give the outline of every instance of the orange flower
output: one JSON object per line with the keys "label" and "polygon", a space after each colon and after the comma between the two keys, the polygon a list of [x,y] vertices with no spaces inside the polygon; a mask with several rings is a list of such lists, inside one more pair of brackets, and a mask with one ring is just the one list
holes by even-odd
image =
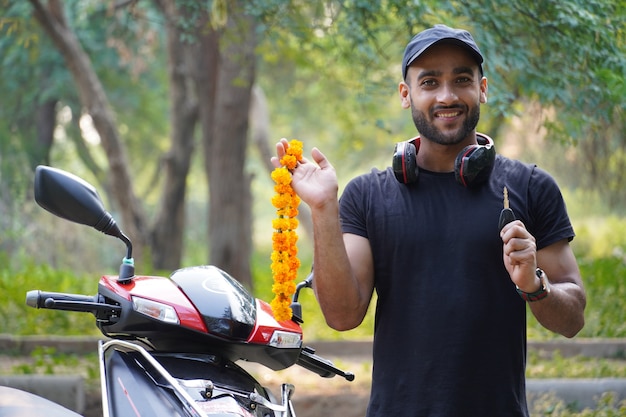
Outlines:
{"label": "orange flower", "polygon": [[273,248],[271,256],[272,263],[271,268],[274,282],[272,289],[275,296],[270,304],[275,317],[279,321],[290,320],[293,314],[290,307],[291,297],[295,291],[295,281],[300,262],[297,256],[297,245],[298,236],[296,232],[298,224],[297,216],[300,199],[295,193],[291,185],[291,171],[295,168],[298,161],[302,160],[302,142],[293,139],[289,143],[286,153],[280,160],[282,166],[273,170],[271,177],[276,184],[274,188],[275,194],[272,198],[272,204],[277,210],[277,218],[272,221],[272,225],[275,230],[272,236]]}

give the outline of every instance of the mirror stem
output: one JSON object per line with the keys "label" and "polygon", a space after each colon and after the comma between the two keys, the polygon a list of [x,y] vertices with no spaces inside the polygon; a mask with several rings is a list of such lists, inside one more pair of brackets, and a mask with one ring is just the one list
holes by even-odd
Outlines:
{"label": "mirror stem", "polygon": [[132,281],[132,280],[135,275],[134,260],[132,257],[132,243],[126,235],[120,231],[117,237],[121,239],[125,243],[127,248],[127,252],[126,256],[122,261],[118,278],[118,282],[122,284],[126,284]]}

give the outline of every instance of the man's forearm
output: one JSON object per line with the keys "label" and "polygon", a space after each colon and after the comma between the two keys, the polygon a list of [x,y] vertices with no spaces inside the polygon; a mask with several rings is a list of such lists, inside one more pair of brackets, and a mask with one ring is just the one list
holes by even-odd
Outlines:
{"label": "man's forearm", "polygon": [[566,282],[555,283],[550,285],[550,293],[548,297],[539,301],[529,303],[531,310],[538,321],[547,329],[569,338],[573,337],[584,327],[584,310],[586,302],[583,290],[577,284]]}
{"label": "man's forearm", "polygon": [[358,281],[354,274],[346,248],[339,220],[338,204],[330,204],[321,209],[312,210],[314,235],[314,277],[313,284],[317,298],[328,325],[337,330],[348,330],[358,326],[364,317],[363,303],[366,311],[369,300],[364,300]]}

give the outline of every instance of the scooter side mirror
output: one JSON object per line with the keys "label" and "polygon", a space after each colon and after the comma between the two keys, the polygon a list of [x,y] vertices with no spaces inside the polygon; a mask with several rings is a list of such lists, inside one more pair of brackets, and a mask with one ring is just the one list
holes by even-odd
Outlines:
{"label": "scooter side mirror", "polygon": [[57,216],[73,222],[90,226],[106,234],[111,222],[115,223],[111,216],[105,209],[99,195],[94,187],[82,179],[66,171],[41,165],[36,168],[34,188],[35,200],[44,209]]}
{"label": "scooter side mirror", "polygon": [[132,261],[132,244],[128,238],[120,229],[111,215],[104,207],[102,201],[95,188],[84,180],[68,172],[47,166],[40,165],[35,169],[34,194],[36,202],[44,209],[61,218],[80,224],[90,226],[103,233],[116,237],[124,242],[127,248],[127,255],[120,268],[119,280],[124,283],[134,276],[134,267]]}

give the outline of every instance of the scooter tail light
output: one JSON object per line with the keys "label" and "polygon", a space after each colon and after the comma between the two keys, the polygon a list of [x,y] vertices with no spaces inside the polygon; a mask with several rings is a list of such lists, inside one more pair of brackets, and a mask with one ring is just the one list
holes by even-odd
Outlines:
{"label": "scooter tail light", "polygon": [[179,318],[174,308],[171,306],[136,296],[132,296],[133,308],[136,311],[160,321],[171,324],[179,324],[180,322]]}
{"label": "scooter tail light", "polygon": [[273,333],[269,343],[270,346],[278,348],[300,348],[302,343],[302,335],[297,333],[283,331],[279,330],[275,330]]}

